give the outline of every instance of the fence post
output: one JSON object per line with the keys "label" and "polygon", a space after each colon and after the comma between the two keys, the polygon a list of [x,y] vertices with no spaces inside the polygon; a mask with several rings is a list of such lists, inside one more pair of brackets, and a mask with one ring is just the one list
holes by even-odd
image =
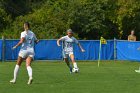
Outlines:
{"label": "fence post", "polygon": [[116,60],[117,56],[116,45],[116,41],[117,41],[115,37],[114,38],[114,63]]}
{"label": "fence post", "polygon": [[6,37],[2,36],[2,62],[6,61],[5,60],[5,38]]}

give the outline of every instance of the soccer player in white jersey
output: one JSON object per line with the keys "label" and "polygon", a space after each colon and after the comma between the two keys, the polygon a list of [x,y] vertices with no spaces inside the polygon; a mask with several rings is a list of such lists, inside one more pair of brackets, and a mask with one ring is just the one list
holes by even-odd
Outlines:
{"label": "soccer player in white jersey", "polygon": [[72,72],[72,68],[69,62],[68,58],[69,56],[75,69],[78,69],[77,63],[75,61],[73,51],[73,43],[76,43],[80,48],[82,52],[86,52],[85,51],[80,44],[77,39],[73,37],[73,31],[70,29],[67,30],[67,35],[63,37],[61,37],[61,38],[57,40],[57,45],[60,46],[60,41],[64,42],[63,43],[63,54],[64,60],[69,68],[70,70],[70,74]]}
{"label": "soccer player in white jersey", "polygon": [[25,22],[24,25],[24,30],[26,30],[22,32],[21,35],[20,41],[18,42],[19,43],[12,48],[14,49],[21,45],[21,46],[18,57],[16,65],[14,71],[14,78],[9,82],[11,83],[15,83],[16,81],[17,75],[20,67],[23,60],[26,59],[26,66],[29,77],[28,83],[26,84],[31,84],[33,80],[32,73],[31,63],[33,60],[35,54],[34,51],[34,44],[39,42],[39,41],[36,37],[34,33],[30,30],[29,31],[30,26],[28,22]]}

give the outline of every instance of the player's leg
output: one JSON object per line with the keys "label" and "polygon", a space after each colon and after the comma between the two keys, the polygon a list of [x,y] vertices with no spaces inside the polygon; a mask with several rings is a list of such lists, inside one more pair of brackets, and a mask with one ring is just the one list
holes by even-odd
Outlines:
{"label": "player's leg", "polygon": [[71,66],[69,61],[68,58],[68,53],[67,55],[65,51],[63,51],[63,55],[64,61],[67,65],[70,70],[70,74],[72,71],[72,66]]}
{"label": "player's leg", "polygon": [[66,63],[69,68],[70,66],[70,64],[68,58],[64,58],[64,62]]}
{"label": "player's leg", "polygon": [[70,74],[72,71],[72,66],[71,66],[69,61],[68,58],[64,58],[64,60],[70,70]]}
{"label": "player's leg", "polygon": [[19,56],[17,60],[17,63],[14,70],[14,78],[9,82],[14,83],[16,82],[17,75],[20,67],[23,60],[23,58]]}
{"label": "player's leg", "polygon": [[31,84],[33,80],[32,73],[31,63],[33,60],[33,58],[29,56],[28,58],[27,56],[26,62],[26,66],[29,78],[28,83],[26,84]]}
{"label": "player's leg", "polygon": [[72,53],[70,54],[69,55],[71,60],[74,67],[74,68],[78,68],[76,61],[75,63],[74,54]]}

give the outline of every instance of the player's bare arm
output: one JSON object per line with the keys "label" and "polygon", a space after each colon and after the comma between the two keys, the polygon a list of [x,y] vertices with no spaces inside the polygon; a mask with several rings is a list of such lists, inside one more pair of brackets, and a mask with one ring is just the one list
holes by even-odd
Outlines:
{"label": "player's bare arm", "polygon": [[79,42],[78,45],[83,53],[84,51],[85,53],[85,51]]}
{"label": "player's bare arm", "polygon": [[36,45],[39,41],[40,40],[35,40]]}
{"label": "player's bare arm", "polygon": [[21,38],[17,45],[14,46],[13,49],[17,48],[19,46],[24,42],[25,38]]}
{"label": "player's bare arm", "polygon": [[57,45],[60,46],[62,46],[60,44],[61,38],[57,40]]}

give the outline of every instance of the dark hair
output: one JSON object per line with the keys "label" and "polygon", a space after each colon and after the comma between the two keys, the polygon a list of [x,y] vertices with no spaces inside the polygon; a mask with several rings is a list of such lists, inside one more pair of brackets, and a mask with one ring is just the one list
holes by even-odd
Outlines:
{"label": "dark hair", "polygon": [[30,27],[30,26],[29,22],[25,22],[24,24],[28,26],[29,29]]}

